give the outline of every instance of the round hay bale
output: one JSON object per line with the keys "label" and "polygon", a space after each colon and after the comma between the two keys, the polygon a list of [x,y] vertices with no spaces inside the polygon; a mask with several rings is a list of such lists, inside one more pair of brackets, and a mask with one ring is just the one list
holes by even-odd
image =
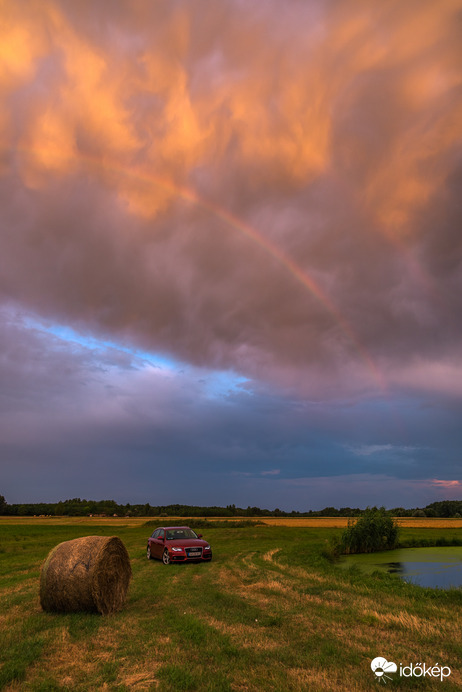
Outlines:
{"label": "round hay bale", "polygon": [[107,614],[120,610],[124,605],[132,572],[129,557],[125,546],[118,537],[87,536],[58,544],[49,554],[42,567],[40,581],[40,600],[43,610],[53,612],[71,612],[86,611]]}

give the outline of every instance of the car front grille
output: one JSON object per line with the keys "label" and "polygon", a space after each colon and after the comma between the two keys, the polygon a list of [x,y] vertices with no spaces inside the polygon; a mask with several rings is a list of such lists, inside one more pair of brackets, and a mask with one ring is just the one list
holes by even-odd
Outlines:
{"label": "car front grille", "polygon": [[191,547],[185,549],[186,555],[189,557],[202,557],[202,547]]}

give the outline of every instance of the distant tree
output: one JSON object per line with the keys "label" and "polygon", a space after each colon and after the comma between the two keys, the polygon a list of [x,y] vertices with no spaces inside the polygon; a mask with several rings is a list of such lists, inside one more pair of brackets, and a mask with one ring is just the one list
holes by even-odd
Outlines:
{"label": "distant tree", "polygon": [[426,517],[427,516],[425,511],[421,509],[416,509],[413,514],[413,517],[422,518]]}
{"label": "distant tree", "polygon": [[457,512],[462,514],[462,500],[445,500],[436,502],[430,504],[425,507],[425,510],[428,516],[428,510],[430,509],[435,511],[437,517],[443,517],[441,518],[452,517]]}
{"label": "distant tree", "polygon": [[334,517],[339,515],[339,510],[333,507],[327,507],[325,508],[319,512],[320,516],[330,517]]}
{"label": "distant tree", "polygon": [[7,503],[3,495],[0,495],[0,514],[5,514],[7,510]]}

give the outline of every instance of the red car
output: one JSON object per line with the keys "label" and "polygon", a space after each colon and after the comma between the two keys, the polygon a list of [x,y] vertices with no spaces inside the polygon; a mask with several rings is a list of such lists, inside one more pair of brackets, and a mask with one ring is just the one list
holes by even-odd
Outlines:
{"label": "red car", "polygon": [[201,534],[197,535],[193,530],[186,526],[175,526],[173,527],[160,527],[156,529],[148,540],[147,549],[147,559],[157,558],[162,560],[165,565],[169,564],[173,562],[200,561],[210,561],[212,558],[212,551],[209,543],[201,538]]}

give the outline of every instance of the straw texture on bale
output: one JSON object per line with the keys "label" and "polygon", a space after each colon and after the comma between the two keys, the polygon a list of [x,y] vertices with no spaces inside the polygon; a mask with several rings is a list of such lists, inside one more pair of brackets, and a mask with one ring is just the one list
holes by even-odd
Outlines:
{"label": "straw texture on bale", "polygon": [[132,572],[126,547],[118,537],[87,536],[60,543],[50,552],[41,569],[40,588],[40,600],[42,608],[46,611],[57,612],[73,612],[84,611],[108,614],[120,610],[124,605]]}

